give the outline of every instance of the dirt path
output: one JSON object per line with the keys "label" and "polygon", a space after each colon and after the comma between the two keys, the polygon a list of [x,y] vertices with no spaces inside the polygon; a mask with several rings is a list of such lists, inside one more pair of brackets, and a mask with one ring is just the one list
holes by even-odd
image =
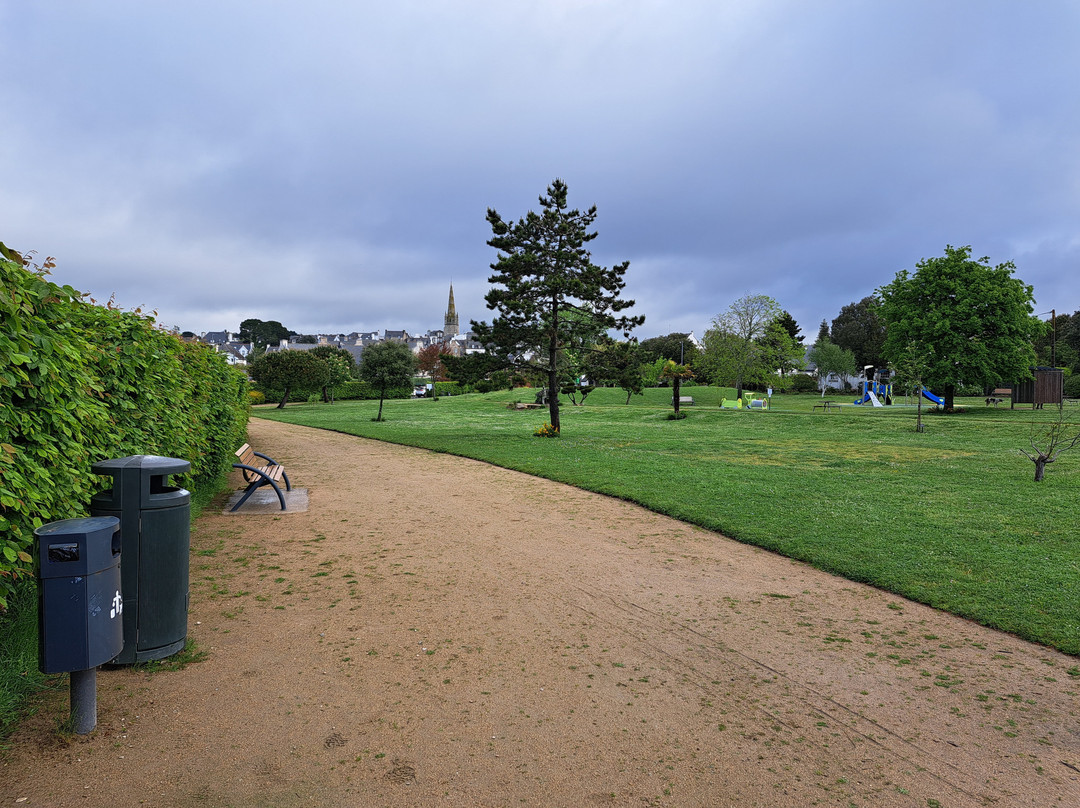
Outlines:
{"label": "dirt path", "polygon": [[66,693],[59,693],[19,731],[0,771],[0,805],[55,806],[740,806],[1080,806],[1080,679],[1077,660],[832,576],[615,500],[463,459],[254,419],[251,442],[284,462],[296,484],[310,489],[310,511],[280,516],[204,514],[193,529],[191,635],[209,658],[180,672],[103,671],[99,676],[99,729],[84,738],[59,738],[55,721],[66,714]]}

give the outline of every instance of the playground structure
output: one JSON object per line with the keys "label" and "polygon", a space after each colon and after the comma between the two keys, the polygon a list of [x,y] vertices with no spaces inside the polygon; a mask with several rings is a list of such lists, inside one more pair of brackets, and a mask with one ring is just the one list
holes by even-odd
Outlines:
{"label": "playground structure", "polygon": [[[870,402],[875,408],[893,404],[893,386],[891,381],[892,373],[889,369],[876,369],[872,366],[867,366],[864,370],[864,378],[861,382],[863,393],[862,397],[854,401],[855,406]],[[918,393],[928,400],[939,406],[944,406],[944,399],[921,387]]]}
{"label": "playground structure", "polygon": [[867,366],[864,370],[864,379],[860,382],[863,392],[861,399],[857,399],[852,403],[859,405],[870,402],[875,408],[893,404],[893,390],[891,380],[892,372],[888,369],[876,369],[872,366]]}
{"label": "playground structure", "polygon": [[755,409],[768,410],[770,407],[770,399],[766,398],[756,399],[753,397],[754,393],[744,391],[744,397],[731,400],[721,397],[719,405],[721,409]]}
{"label": "playground structure", "polygon": [[920,388],[920,392],[922,396],[939,406],[944,406],[944,399],[935,395],[936,394],[931,393],[924,388]]}

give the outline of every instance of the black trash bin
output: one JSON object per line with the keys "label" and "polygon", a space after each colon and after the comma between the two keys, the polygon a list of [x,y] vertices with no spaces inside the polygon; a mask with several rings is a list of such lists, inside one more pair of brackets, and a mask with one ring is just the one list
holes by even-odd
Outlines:
{"label": "black trash bin", "polygon": [[39,555],[39,666],[43,673],[60,673],[88,670],[111,661],[123,647],[123,603],[120,562],[121,546],[118,533],[119,519],[112,517],[68,519],[43,525],[34,531]]}
{"label": "black trash bin", "polygon": [[93,516],[114,516],[119,519],[123,559],[121,591],[125,602],[123,617],[124,646],[114,663],[127,664],[167,657],[183,649],[186,641],[189,594],[190,496],[187,490],[169,485],[169,476],[190,471],[190,462],[180,459],[148,455],[140,455],[94,463],[92,467],[94,473],[113,477],[113,487],[92,497],[90,511]]}

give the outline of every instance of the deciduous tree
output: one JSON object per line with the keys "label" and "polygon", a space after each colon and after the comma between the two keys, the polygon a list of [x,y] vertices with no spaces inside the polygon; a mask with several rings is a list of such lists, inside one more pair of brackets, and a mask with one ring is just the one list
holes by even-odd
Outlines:
{"label": "deciduous tree", "polygon": [[1032,316],[1033,289],[1014,276],[1015,265],[1010,261],[991,267],[988,258],[971,259],[971,248],[946,246],[944,256],[919,261],[913,274],[898,272],[894,281],[878,290],[882,303],[881,313],[887,329],[884,351],[886,359],[895,360],[911,343],[927,359],[926,383],[943,390],[946,412],[953,408],[956,385],[963,384],[987,386],[1030,377],[1030,367],[1035,361],[1033,342],[1044,326]]}
{"label": "deciduous tree", "polygon": [[718,383],[734,381],[737,398],[742,396],[744,383],[755,378],[755,373],[770,372],[775,369],[765,367],[769,352],[762,341],[770,325],[780,317],[783,311],[774,299],[766,295],[748,295],[732,303],[727,311],[714,318],[712,327],[705,335],[705,349],[702,361]]}
{"label": "deciduous tree", "polygon": [[251,376],[259,384],[270,389],[284,391],[277,408],[284,408],[291,393],[321,390],[328,382],[330,377],[330,367],[326,362],[308,351],[300,350],[285,350],[265,354],[254,361],[250,367]]}
{"label": "deciduous tree", "polygon": [[825,392],[826,380],[830,374],[834,373],[843,379],[856,373],[856,365],[853,353],[849,350],[843,349],[826,339],[817,341],[811,348],[808,354],[808,359],[815,365],[823,397]]}
{"label": "deciduous tree", "polygon": [[584,368],[587,377],[597,384],[611,384],[619,387],[627,393],[627,405],[633,394],[642,394],[644,387],[644,364],[640,347],[634,340],[618,341],[607,339],[588,355]]}
{"label": "deciduous tree", "polygon": [[383,404],[388,389],[412,385],[412,376],[416,368],[416,358],[407,345],[396,341],[384,341],[368,346],[364,351],[359,369],[361,379],[371,384],[380,394],[378,414],[374,421],[382,421]]}
{"label": "deciduous tree", "polygon": [[451,354],[446,343],[437,343],[423,347],[417,354],[417,365],[420,371],[430,377],[432,384],[432,395],[434,398],[435,383],[446,379],[446,369],[443,361],[444,357]]}
{"label": "deciduous tree", "polygon": [[308,351],[327,363],[329,373],[327,381],[322,390],[323,402],[333,403],[332,389],[354,378],[355,368],[355,359],[350,352],[340,347],[328,345],[320,345]]}
{"label": "deciduous tree", "polygon": [[486,214],[494,236],[486,243],[499,251],[489,281],[493,286],[485,297],[488,308],[498,313],[491,323],[472,321],[473,332],[490,353],[509,366],[542,371],[548,380],[550,423],[559,429],[560,353],[590,345],[598,332],[619,329],[625,336],[645,318],[618,314],[634,305],[634,301],[620,298],[629,261],[607,268],[594,265],[587,246],[598,234],[590,230],[597,215],[595,205],[584,212],[567,208],[567,184],[557,178],[540,199],[541,213],[530,211],[515,223],[506,221],[492,208]]}
{"label": "deciduous tree", "polygon": [[837,317],[832,322],[830,334],[831,341],[842,348],[849,350],[854,354],[856,365],[860,369],[870,365],[884,368],[885,362],[882,352],[886,334],[886,329],[880,315],[880,302],[875,296],[867,296],[857,302],[851,303],[843,307]]}
{"label": "deciduous tree", "polygon": [[666,335],[649,338],[640,342],[641,353],[644,361],[653,362],[657,359],[661,358],[692,366],[701,353],[697,346],[689,340],[689,333],[675,332]]}

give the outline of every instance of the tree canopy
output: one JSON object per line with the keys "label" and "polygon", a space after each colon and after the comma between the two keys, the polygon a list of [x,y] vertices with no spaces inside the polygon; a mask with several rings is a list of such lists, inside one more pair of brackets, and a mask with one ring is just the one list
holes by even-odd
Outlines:
{"label": "tree canopy", "polygon": [[331,372],[329,364],[308,350],[285,350],[264,354],[257,358],[250,366],[251,377],[259,384],[269,389],[284,391],[277,408],[284,408],[291,393],[298,391],[315,391],[324,388],[329,382]]}
{"label": "tree canopy", "polygon": [[884,367],[885,361],[882,351],[885,341],[886,329],[880,315],[880,301],[874,296],[867,296],[857,302],[851,303],[843,307],[837,317],[832,322],[830,334],[831,341],[840,347],[849,350],[853,353],[857,367],[861,369],[869,365]]}
{"label": "tree canopy", "polygon": [[826,380],[829,374],[835,373],[842,380],[856,374],[856,361],[852,352],[839,346],[827,339],[820,339],[811,348],[808,354],[809,361],[815,365],[822,393],[824,395]]}
{"label": "tree canopy", "polygon": [[921,355],[926,367],[924,381],[945,398],[945,410],[952,410],[956,385],[964,384],[992,386],[1030,377],[1030,368],[1036,360],[1033,343],[1044,327],[1033,315],[1033,289],[1014,276],[1015,265],[1010,261],[991,267],[989,258],[971,259],[971,247],[946,247],[944,256],[920,260],[913,275],[902,269],[891,283],[878,290],[882,301],[881,314],[887,329],[883,355],[892,362],[911,350]]}
{"label": "tree canopy", "polygon": [[667,359],[678,363],[692,366],[701,353],[697,346],[689,340],[689,333],[675,332],[666,335],[649,338],[641,341],[640,345],[643,361],[651,363],[658,359]]}
{"label": "tree canopy", "polygon": [[383,404],[387,391],[393,388],[411,385],[413,374],[416,368],[416,358],[407,345],[396,341],[384,341],[368,346],[364,351],[359,369],[360,378],[373,386],[380,394],[378,416],[373,420],[382,421]]}
{"label": "tree canopy", "polygon": [[294,333],[277,321],[264,321],[254,318],[250,318],[243,321],[240,325],[239,335],[241,340],[252,343],[257,349],[279,344],[281,340],[287,339]]}
{"label": "tree canopy", "polygon": [[705,351],[701,361],[707,373],[718,383],[734,382],[737,397],[742,397],[744,384],[753,381],[762,381],[766,373],[770,373],[776,368],[769,366],[774,357],[763,341],[770,327],[782,315],[782,309],[774,299],[766,295],[747,295],[731,304],[727,311],[714,318],[712,326],[704,337]]}
{"label": "tree canopy", "polygon": [[609,338],[602,341],[587,356],[583,368],[586,376],[595,384],[610,384],[619,387],[627,392],[627,404],[633,394],[642,394],[644,386],[642,349],[636,341],[616,341]]}
{"label": "tree canopy", "polygon": [[597,215],[595,205],[584,212],[568,208],[566,183],[557,178],[539,199],[541,213],[530,211],[516,222],[506,222],[494,209],[487,209],[487,219],[493,234],[487,244],[499,251],[497,261],[490,266],[495,271],[489,278],[492,287],[485,297],[487,307],[498,313],[491,323],[472,321],[472,330],[491,355],[506,366],[539,371],[548,379],[550,424],[560,428],[558,392],[569,373],[560,374],[560,355],[568,351],[589,349],[598,335],[617,328],[625,336],[645,318],[618,314],[634,305],[634,301],[620,298],[629,261],[607,268],[594,265],[587,246],[598,234],[590,230]]}
{"label": "tree canopy", "polygon": [[348,351],[339,347],[328,345],[320,345],[307,351],[327,363],[328,369],[328,378],[322,389],[323,402],[332,403],[331,389],[342,384],[354,377],[355,369],[355,361],[353,355]]}

